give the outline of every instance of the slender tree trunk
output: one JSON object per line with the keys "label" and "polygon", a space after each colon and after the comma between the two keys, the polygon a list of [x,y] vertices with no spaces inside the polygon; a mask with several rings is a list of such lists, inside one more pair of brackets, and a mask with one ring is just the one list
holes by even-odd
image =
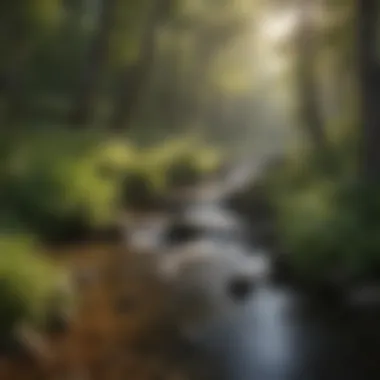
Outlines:
{"label": "slender tree trunk", "polygon": [[156,47],[156,43],[157,27],[160,25],[165,13],[168,9],[168,0],[156,0],[151,9],[147,21],[146,27],[142,33],[140,45],[140,52],[139,57],[135,63],[125,68],[120,79],[120,88],[116,95],[115,110],[110,125],[111,129],[115,131],[120,131],[127,128],[133,116],[142,94],[147,78],[150,74],[154,59]]}
{"label": "slender tree trunk", "polygon": [[318,57],[317,34],[314,29],[313,12],[313,0],[301,0],[300,5],[300,9],[301,13],[298,34],[298,80],[300,103],[300,118],[303,125],[312,142],[318,151],[328,151],[328,145],[324,127],[324,122],[319,99],[317,79],[315,70],[315,63]]}
{"label": "slender tree trunk", "polygon": [[83,81],[74,105],[69,117],[69,123],[74,127],[84,127],[89,125],[93,122],[101,85],[109,56],[109,41],[118,2],[118,0],[103,0],[98,29],[89,53],[87,65],[83,75]]}
{"label": "slender tree trunk", "polygon": [[8,61],[0,75],[0,96],[1,108],[2,106],[0,123],[5,128],[9,128],[18,122],[19,118],[23,113],[24,99],[23,95],[24,73],[25,66],[32,52],[32,44],[25,38],[20,38],[20,39],[13,41],[13,48],[8,59]]}
{"label": "slender tree trunk", "polygon": [[361,107],[363,126],[362,165],[363,174],[367,180],[380,180],[380,80],[380,67],[377,55],[377,34],[380,8],[378,0],[357,0],[357,4],[358,52],[359,77],[361,96]]}

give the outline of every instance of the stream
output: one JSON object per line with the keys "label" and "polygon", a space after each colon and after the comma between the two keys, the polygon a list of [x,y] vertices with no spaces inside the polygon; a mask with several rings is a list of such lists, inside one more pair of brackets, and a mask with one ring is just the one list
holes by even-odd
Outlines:
{"label": "stream", "polygon": [[[276,285],[264,276],[243,306],[240,312],[233,317],[212,326],[204,332],[198,344],[214,358],[222,374],[222,378],[228,380],[331,380],[367,380],[380,378],[380,315],[371,310],[356,312],[324,307],[304,299],[300,294],[283,285]],[[221,251],[234,249],[249,255],[256,255],[259,260],[268,260],[268,254],[259,250],[251,243],[242,219],[223,206],[224,193],[219,185],[199,192],[193,199],[188,201],[184,212],[185,218],[203,229],[202,239],[211,241],[218,246]],[[144,242],[152,247],[163,244],[160,239],[163,229],[162,223],[153,224],[141,232],[140,243]],[[134,243],[139,245],[139,238]]]}

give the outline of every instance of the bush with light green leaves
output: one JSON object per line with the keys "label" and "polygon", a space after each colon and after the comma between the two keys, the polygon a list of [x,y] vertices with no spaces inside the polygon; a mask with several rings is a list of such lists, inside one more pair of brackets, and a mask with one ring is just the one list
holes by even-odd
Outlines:
{"label": "bush with light green leaves", "polygon": [[0,337],[2,339],[10,336],[22,323],[39,328],[45,327],[53,306],[68,310],[74,306],[74,296],[69,287],[63,290],[62,285],[68,279],[67,275],[39,252],[33,239],[26,235],[12,234],[1,234],[0,239]]}
{"label": "bush with light green leaves", "polygon": [[48,239],[81,240],[113,224],[120,214],[121,209],[128,208],[148,209],[156,205],[170,193],[171,188],[181,185],[192,185],[198,183],[204,174],[211,173],[218,167],[221,155],[217,151],[186,138],[165,142],[152,148],[136,148],[126,140],[94,131],[80,132],[56,129],[50,133],[46,131],[15,137],[7,154],[1,161],[1,168],[0,180],[2,184],[0,195],[3,208],[8,210],[8,215],[15,215],[27,228]]}
{"label": "bush with light green leaves", "polygon": [[105,226],[114,220],[119,209],[120,191],[125,173],[133,162],[134,149],[125,142],[119,142],[103,136],[55,131],[50,134],[44,133],[28,136],[18,141],[9,159],[7,175],[3,189],[3,202],[30,227],[42,235],[53,235],[75,225],[78,230],[94,229]]}
{"label": "bush with light green leaves", "polygon": [[155,147],[147,152],[147,160],[150,166],[150,170],[158,175],[157,179],[159,184],[169,190],[174,188],[192,186],[200,183],[204,178],[213,174],[218,171],[223,162],[222,152],[216,148],[206,144],[200,139],[193,136],[189,136],[183,138],[173,139]]}

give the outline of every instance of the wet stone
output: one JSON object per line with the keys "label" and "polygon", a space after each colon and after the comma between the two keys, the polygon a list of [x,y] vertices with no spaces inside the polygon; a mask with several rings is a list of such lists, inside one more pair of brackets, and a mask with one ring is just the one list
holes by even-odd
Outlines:
{"label": "wet stone", "polygon": [[227,286],[228,287],[228,291],[231,297],[235,300],[242,301],[249,297],[253,290],[255,286],[255,284],[253,280],[245,277],[236,277],[229,282]]}
{"label": "wet stone", "polygon": [[169,228],[165,235],[165,239],[168,243],[173,244],[178,244],[187,242],[195,240],[201,237],[203,231],[199,228],[183,221],[179,221],[173,223]]}

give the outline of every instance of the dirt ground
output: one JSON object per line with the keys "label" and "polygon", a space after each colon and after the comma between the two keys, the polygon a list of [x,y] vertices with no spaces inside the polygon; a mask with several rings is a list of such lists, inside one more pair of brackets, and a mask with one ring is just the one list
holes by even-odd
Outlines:
{"label": "dirt ground", "polygon": [[200,380],[214,377],[211,364],[203,354],[182,341],[176,333],[171,315],[168,311],[168,290],[163,286],[149,279],[138,276],[132,267],[133,257],[127,254],[125,248],[98,246],[94,247],[77,247],[54,253],[63,264],[90,274],[87,279],[82,279],[78,290],[79,302],[78,311],[68,332],[44,337],[41,346],[40,353],[32,356],[0,360],[0,380],[6,380],[131,380]]}

